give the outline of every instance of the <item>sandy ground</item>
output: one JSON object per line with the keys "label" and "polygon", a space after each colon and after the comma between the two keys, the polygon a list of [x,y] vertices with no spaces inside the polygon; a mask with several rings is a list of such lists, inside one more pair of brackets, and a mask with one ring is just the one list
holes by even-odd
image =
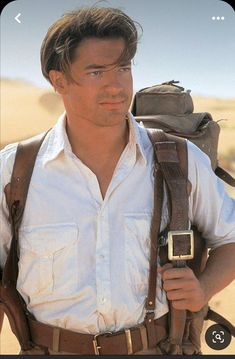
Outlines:
{"label": "sandy ground", "polygon": [[[1,88],[2,101],[0,130],[1,136],[1,148],[8,144],[46,130],[55,124],[58,116],[64,111],[63,105],[59,97],[53,91],[37,88],[27,82],[3,80]],[[194,111],[199,112],[201,111],[210,112],[216,121],[224,120],[220,122],[221,130],[219,145],[219,155],[223,160],[229,152],[233,152],[234,156],[230,160],[234,166],[235,158],[235,103],[234,99],[228,100],[206,97],[199,97],[192,94],[194,102]],[[226,288],[215,296],[210,303],[211,308],[217,311],[235,324],[235,311],[234,307],[235,299],[235,281]],[[5,316],[2,331],[0,338],[0,354],[17,354],[19,351],[19,346],[13,333],[11,332],[7,318]],[[204,331],[202,337],[202,348],[204,354],[235,354],[235,339],[233,339],[229,347],[220,351],[216,351],[209,348],[203,339],[205,330],[214,323],[209,321],[205,322]],[[227,188],[230,194],[235,198],[235,189]]]}

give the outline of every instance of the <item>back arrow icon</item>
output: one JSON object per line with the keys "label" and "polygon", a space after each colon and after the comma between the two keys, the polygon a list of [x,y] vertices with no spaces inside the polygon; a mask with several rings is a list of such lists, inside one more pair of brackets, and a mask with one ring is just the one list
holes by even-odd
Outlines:
{"label": "back arrow icon", "polygon": [[21,13],[17,14],[17,16],[15,18],[15,19],[18,23],[22,23],[21,22],[19,19],[19,18],[21,15]]}

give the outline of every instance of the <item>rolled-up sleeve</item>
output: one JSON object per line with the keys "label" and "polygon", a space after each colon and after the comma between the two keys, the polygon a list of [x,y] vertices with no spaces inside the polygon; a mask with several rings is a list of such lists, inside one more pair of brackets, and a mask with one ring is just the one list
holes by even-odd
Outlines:
{"label": "rolled-up sleeve", "polygon": [[207,247],[213,249],[224,244],[235,242],[235,199],[231,199],[225,189],[223,181],[216,176],[212,170],[209,157],[196,147],[192,142],[188,141],[188,173],[189,179],[192,185],[192,189],[189,200],[189,218],[192,224],[195,224],[206,240]]}

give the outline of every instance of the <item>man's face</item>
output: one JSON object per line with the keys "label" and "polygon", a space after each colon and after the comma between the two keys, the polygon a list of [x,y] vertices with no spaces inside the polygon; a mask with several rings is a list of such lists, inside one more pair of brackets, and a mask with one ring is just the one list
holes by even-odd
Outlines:
{"label": "man's face", "polygon": [[111,126],[116,125],[125,119],[127,113],[131,102],[133,90],[133,86],[131,68],[131,62],[125,63],[118,65],[114,65],[124,49],[124,41],[122,38],[114,39],[106,39],[90,38],[82,41],[79,45],[76,51],[76,58],[70,68],[72,77],[77,83],[66,83],[66,91],[63,95],[66,110],[68,114],[73,114],[73,118],[81,118],[90,121],[99,126]]}

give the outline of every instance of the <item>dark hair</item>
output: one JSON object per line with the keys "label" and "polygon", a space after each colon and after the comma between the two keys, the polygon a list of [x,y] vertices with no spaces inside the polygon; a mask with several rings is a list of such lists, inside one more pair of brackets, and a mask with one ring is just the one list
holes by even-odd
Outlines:
{"label": "dark hair", "polygon": [[66,13],[54,23],[49,28],[41,46],[41,68],[44,76],[50,83],[49,75],[49,71],[53,69],[63,72],[68,79],[72,80],[70,73],[70,65],[75,59],[75,51],[82,40],[93,37],[100,38],[123,38],[125,42],[125,47],[123,52],[117,61],[117,63],[131,60],[134,56],[136,52],[138,39],[138,34],[136,24],[142,29],[141,25],[133,20],[121,10],[114,8],[83,7],[77,10]]}

